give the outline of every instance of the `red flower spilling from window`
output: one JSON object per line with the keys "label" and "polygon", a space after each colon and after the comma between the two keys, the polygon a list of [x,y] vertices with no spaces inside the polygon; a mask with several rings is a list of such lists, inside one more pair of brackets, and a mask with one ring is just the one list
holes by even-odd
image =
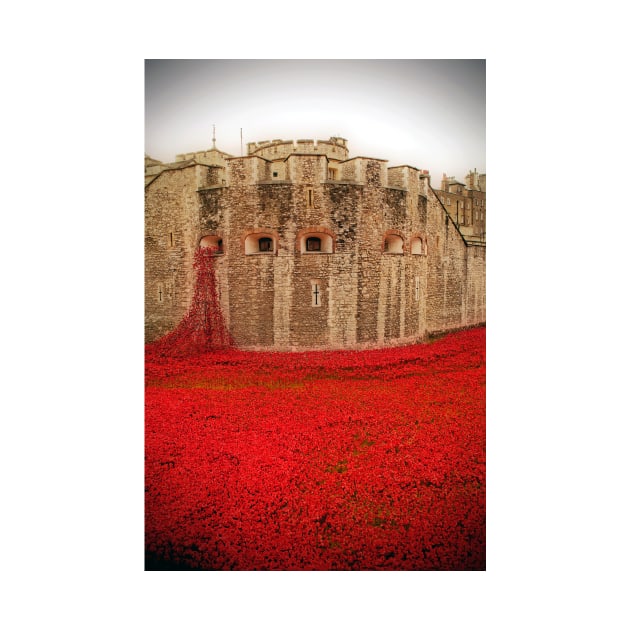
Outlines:
{"label": "red flower spilling from window", "polygon": [[148,347],[149,352],[164,356],[182,357],[193,356],[220,349],[232,347],[233,343],[224,321],[216,285],[215,264],[216,254],[221,251],[219,247],[200,247],[195,251],[194,264],[196,280],[193,300],[188,312],[176,329]]}

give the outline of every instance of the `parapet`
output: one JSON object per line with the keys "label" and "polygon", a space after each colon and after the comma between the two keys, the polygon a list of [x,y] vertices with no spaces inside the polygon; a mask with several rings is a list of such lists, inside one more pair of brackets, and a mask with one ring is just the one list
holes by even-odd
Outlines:
{"label": "parapet", "polygon": [[184,154],[180,154],[175,157],[177,161],[195,160],[197,163],[212,166],[226,166],[226,159],[232,157],[231,155],[216,149],[207,149],[209,150],[188,153]]}
{"label": "parapet", "polygon": [[293,153],[312,154],[325,154],[329,159],[344,160],[348,158],[347,140],[339,137],[332,137],[328,140],[301,139],[297,140],[285,140],[275,139],[270,141],[266,140],[257,142],[252,142],[247,144],[247,151],[248,155],[255,155],[270,160],[284,159]]}

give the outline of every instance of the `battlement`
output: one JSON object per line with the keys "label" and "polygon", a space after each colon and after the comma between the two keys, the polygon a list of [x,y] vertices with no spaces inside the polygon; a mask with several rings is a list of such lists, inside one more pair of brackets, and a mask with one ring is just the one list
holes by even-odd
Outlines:
{"label": "battlement", "polygon": [[348,149],[343,139],[331,138],[336,144],[327,141],[305,140],[288,141],[278,140],[249,143],[247,155],[238,157],[214,149],[178,155],[178,161],[166,164],[145,156],[145,177],[147,185],[162,171],[195,166],[201,167],[198,177],[201,188],[217,185],[230,186],[280,182],[296,184],[329,182],[367,184],[399,189],[426,195],[430,180],[429,172],[409,165],[388,167],[388,160],[363,156],[341,159],[331,159],[325,151],[341,150],[347,155]]}
{"label": "battlement", "polygon": [[274,139],[270,141],[266,140],[255,142],[251,142],[247,144],[247,155],[255,155],[270,160],[274,160],[283,159],[294,153],[311,154],[324,154],[330,159],[343,160],[348,158],[347,140],[339,137],[332,137],[328,140],[307,139],[289,140]]}
{"label": "battlement", "polygon": [[206,150],[176,155],[176,161],[181,161],[194,160],[198,163],[210,166],[225,166],[227,158],[233,157],[231,155],[213,148]]}

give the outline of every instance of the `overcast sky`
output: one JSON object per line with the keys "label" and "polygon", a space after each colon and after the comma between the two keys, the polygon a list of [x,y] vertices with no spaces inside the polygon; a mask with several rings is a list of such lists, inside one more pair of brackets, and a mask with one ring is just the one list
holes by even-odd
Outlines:
{"label": "overcast sky", "polygon": [[461,179],[473,168],[485,173],[485,60],[146,60],[145,65],[145,153],[165,162],[174,161],[176,154],[206,149],[212,147],[212,125],[216,126],[217,148],[236,156],[241,154],[240,131],[242,127],[244,154],[248,142],[263,140],[342,137],[348,139],[350,157],[359,155],[389,160],[389,166],[408,164],[431,172],[433,187],[438,187],[443,172]]}

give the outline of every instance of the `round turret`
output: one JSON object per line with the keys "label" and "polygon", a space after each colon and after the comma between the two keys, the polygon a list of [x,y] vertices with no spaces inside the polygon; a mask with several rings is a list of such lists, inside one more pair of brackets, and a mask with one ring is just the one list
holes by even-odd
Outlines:
{"label": "round turret", "polygon": [[267,140],[248,143],[247,150],[248,155],[254,155],[271,161],[285,158],[294,153],[303,154],[325,154],[329,159],[340,160],[344,160],[348,159],[348,153],[347,142],[344,138],[332,137],[328,140],[315,140],[311,139],[289,140],[283,140],[277,139],[269,141]]}

